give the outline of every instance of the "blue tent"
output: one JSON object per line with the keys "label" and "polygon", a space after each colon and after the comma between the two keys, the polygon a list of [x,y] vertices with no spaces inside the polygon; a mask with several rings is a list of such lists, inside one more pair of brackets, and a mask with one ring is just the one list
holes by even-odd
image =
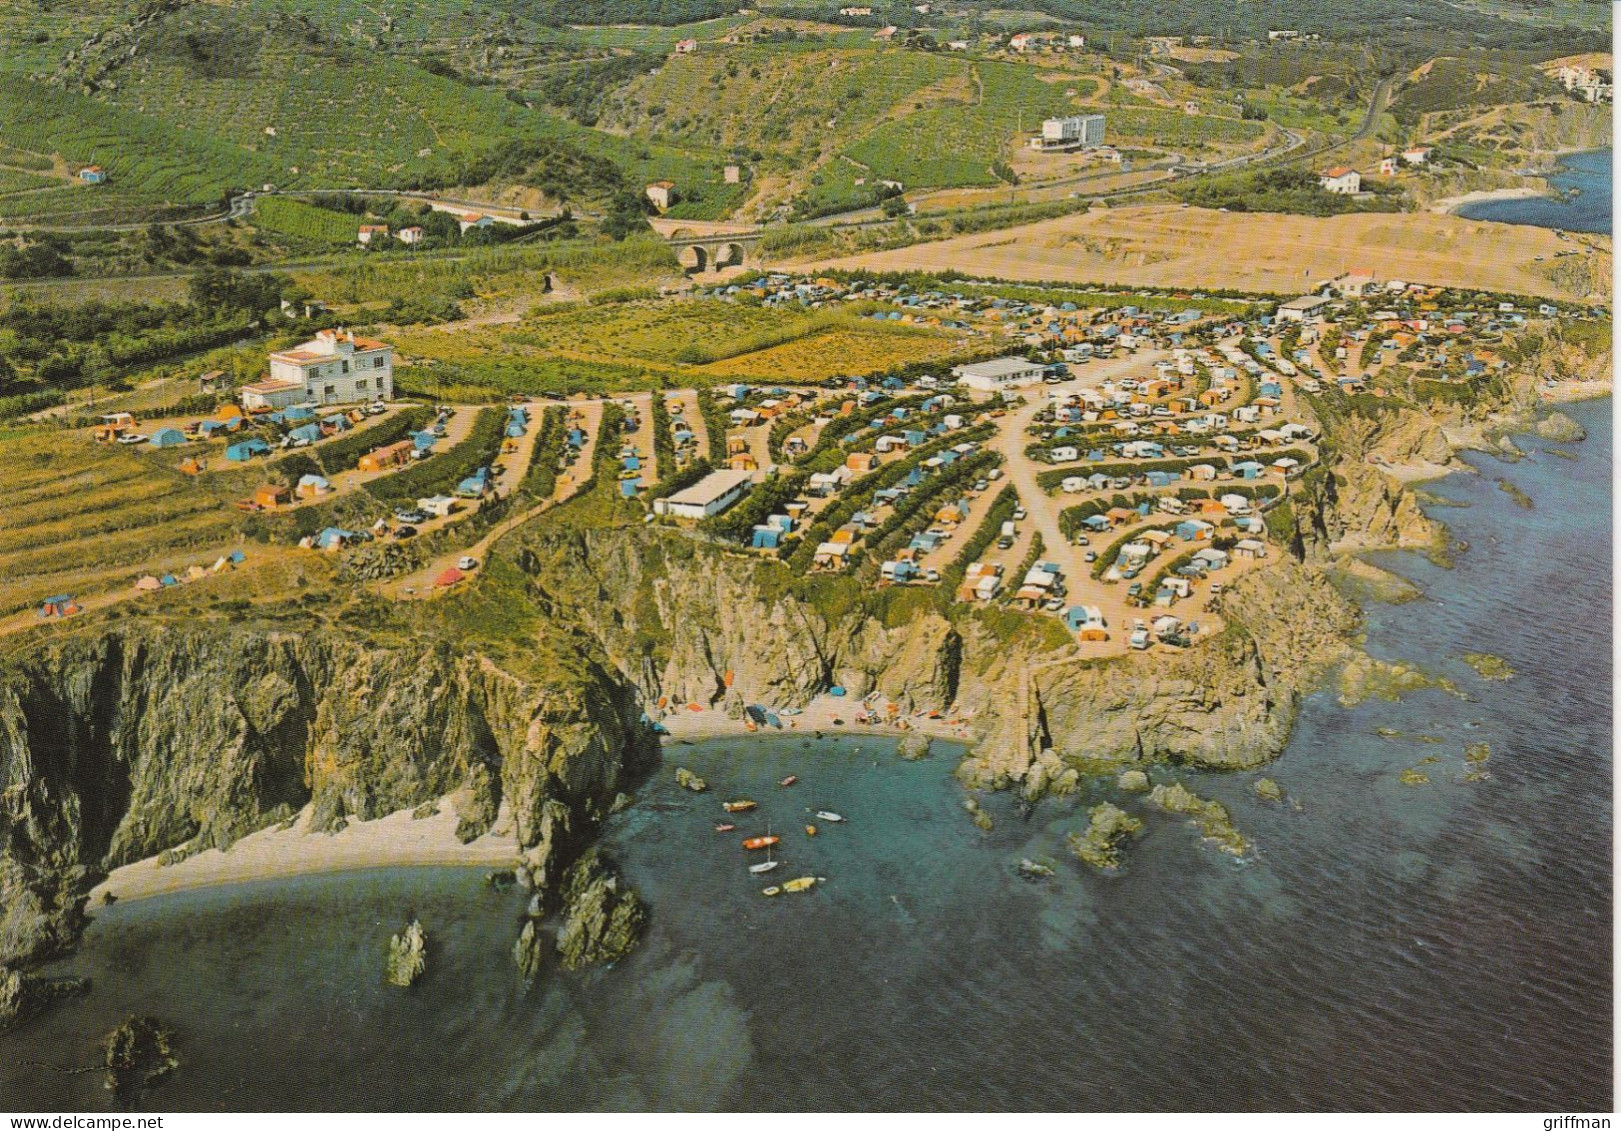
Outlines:
{"label": "blue tent", "polygon": [[282,410],[283,417],[287,422],[315,419],[315,411],[309,407],[301,406],[292,406]]}
{"label": "blue tent", "polygon": [[354,533],[335,527],[329,527],[322,530],[315,540],[318,548],[325,550],[343,545],[354,537]]}
{"label": "blue tent", "polygon": [[767,517],[767,524],[786,533],[793,530],[794,525],[794,521],[792,517],[786,514],[773,514]]}
{"label": "blue tent", "polygon": [[245,553],[240,550],[234,550],[228,556],[228,561],[233,564],[242,564],[246,559]]}
{"label": "blue tent", "polygon": [[634,455],[629,455],[623,458],[622,463],[624,469],[630,471],[638,471],[641,467],[640,462],[638,457]]}
{"label": "blue tent", "polygon": [[338,432],[347,431],[352,427],[351,423],[344,414],[332,414],[322,419],[321,424]]}
{"label": "blue tent", "polygon": [[226,451],[226,460],[234,462],[246,462],[255,456],[268,453],[271,449],[265,441],[254,438],[229,446]]}
{"label": "blue tent", "polygon": [[508,424],[505,431],[506,438],[521,438],[526,432],[525,426],[521,422],[513,421]]}
{"label": "blue tent", "polygon": [[567,440],[568,444],[573,447],[580,448],[584,446],[586,442],[586,434],[581,430],[577,428],[572,430],[568,433]]}
{"label": "blue tent", "polygon": [[411,432],[411,439],[417,451],[422,451],[431,449],[439,437],[429,431]]}
{"label": "blue tent", "polygon": [[287,434],[290,440],[312,443],[319,441],[323,435],[320,426],[316,424],[306,424],[293,429]]}
{"label": "blue tent", "polygon": [[751,547],[755,549],[776,549],[780,544],[782,531],[773,526],[761,525],[753,528]]}
{"label": "blue tent", "polygon": [[829,690],[829,694],[835,697],[842,697],[846,695],[846,689],[841,686],[834,685]]}
{"label": "blue tent", "polygon": [[167,448],[186,444],[185,436],[178,430],[173,428],[161,428],[152,434],[148,443],[157,448]]}

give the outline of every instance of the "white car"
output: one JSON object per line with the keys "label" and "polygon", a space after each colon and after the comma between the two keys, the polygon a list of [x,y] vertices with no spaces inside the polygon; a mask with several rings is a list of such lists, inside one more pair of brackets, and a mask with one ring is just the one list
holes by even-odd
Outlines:
{"label": "white car", "polygon": [[479,563],[476,558],[469,556],[462,556],[457,563],[457,568],[464,571],[476,569]]}
{"label": "white car", "polygon": [[137,445],[148,441],[148,436],[137,433],[123,435],[118,437],[117,442],[124,445]]}

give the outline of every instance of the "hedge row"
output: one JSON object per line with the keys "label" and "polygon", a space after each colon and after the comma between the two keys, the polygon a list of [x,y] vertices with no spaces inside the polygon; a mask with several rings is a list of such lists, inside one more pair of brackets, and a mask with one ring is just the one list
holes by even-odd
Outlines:
{"label": "hedge row", "polygon": [[564,453],[567,435],[566,410],[560,406],[551,406],[544,409],[538,424],[539,430],[530,462],[518,489],[536,500],[551,498],[555,494],[559,463]]}
{"label": "hedge row", "polygon": [[422,431],[434,418],[434,410],[427,406],[414,405],[400,411],[373,427],[357,429],[332,440],[316,445],[312,450],[324,473],[331,475],[354,467],[361,456],[373,450],[405,439],[413,432]]}
{"label": "hedge row", "polygon": [[699,388],[696,393],[698,407],[705,424],[710,462],[717,466],[723,464],[727,457],[726,444],[730,418],[726,410],[722,408],[715,393],[707,388]]}
{"label": "hedge row", "polygon": [[867,538],[873,556],[885,557],[916,533],[911,521],[921,512],[926,520],[919,529],[927,529],[934,504],[944,493],[958,489],[1001,462],[1000,454],[988,448],[956,462],[927,480],[917,489],[909,493],[893,507],[892,512]]}
{"label": "hedge row", "polygon": [[1002,524],[1011,519],[1019,504],[1019,497],[1015,488],[1009,483],[998,492],[978,529],[942,574],[941,589],[953,594],[961,583],[969,566],[978,560],[999,534]]}
{"label": "hedge row", "polygon": [[499,455],[507,418],[506,409],[498,407],[481,408],[468,436],[446,452],[433,455],[417,463],[366,483],[365,490],[380,501],[393,503],[425,496],[452,492],[459,483],[481,467],[491,466]]}

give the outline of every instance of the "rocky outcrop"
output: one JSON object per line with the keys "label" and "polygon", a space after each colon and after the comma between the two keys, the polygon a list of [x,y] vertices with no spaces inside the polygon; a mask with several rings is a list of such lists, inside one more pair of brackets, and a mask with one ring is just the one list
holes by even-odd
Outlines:
{"label": "rocky outcrop", "polygon": [[556,947],[564,968],[576,969],[589,964],[618,961],[633,949],[646,925],[647,909],[635,892],[629,888],[596,849],[591,849],[571,867],[566,878],[563,897],[562,923],[558,931]]}
{"label": "rocky outcrop", "polygon": [[420,922],[413,919],[403,933],[390,936],[386,975],[387,981],[392,985],[408,989],[422,974],[426,967],[426,939]]}
{"label": "rocky outcrop", "polygon": [[1565,413],[1555,410],[1536,424],[1534,430],[1539,437],[1558,443],[1580,442],[1586,439],[1586,432],[1580,423]]}
{"label": "rocky outcrop", "polygon": [[288,634],[227,627],[189,629],[151,625],[98,633],[88,624],[83,631],[0,655],[0,964],[36,960],[69,949],[82,925],[83,894],[104,870],[162,852],[222,846],[310,805],[313,830],[329,830],[454,794],[464,837],[486,831],[499,802],[508,803],[524,853],[525,878],[547,883],[583,849],[622,786],[650,766],[657,753],[632,688],[587,653],[572,669],[523,677],[433,642],[384,647],[332,630]]}

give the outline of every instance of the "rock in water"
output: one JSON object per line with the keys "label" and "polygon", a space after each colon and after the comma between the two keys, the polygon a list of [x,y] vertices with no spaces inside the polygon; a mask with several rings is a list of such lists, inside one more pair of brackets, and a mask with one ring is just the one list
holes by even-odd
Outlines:
{"label": "rock in water", "polygon": [[537,920],[531,919],[526,921],[518,939],[513,948],[514,959],[521,973],[526,980],[532,980],[540,970],[544,958],[543,939]]}
{"label": "rock in water", "polygon": [[1119,842],[1126,837],[1140,834],[1143,829],[1143,822],[1110,803],[1104,802],[1089,810],[1090,824],[1083,834],[1071,834],[1067,838],[1071,851],[1080,859],[1096,868],[1107,870],[1117,868],[1120,862]]}
{"label": "rock in water", "polygon": [[1283,798],[1283,792],[1280,786],[1272,779],[1264,777],[1255,782],[1253,787],[1257,796],[1265,801],[1280,802]]}
{"label": "rock in water", "polygon": [[1560,443],[1583,441],[1586,437],[1586,432],[1580,423],[1566,414],[1556,410],[1535,425],[1534,431],[1541,438]]}
{"label": "rock in water", "polygon": [[706,791],[708,787],[706,781],[685,767],[681,767],[676,770],[676,779],[677,785],[690,791],[700,793]]}
{"label": "rock in water", "polygon": [[425,937],[419,921],[413,919],[403,934],[391,936],[387,972],[389,984],[408,988],[425,971]]}
{"label": "rock in water", "polygon": [[1145,771],[1132,769],[1124,771],[1118,775],[1116,783],[1118,788],[1125,792],[1132,793],[1145,792],[1150,788],[1151,782]]}
{"label": "rock in water", "polygon": [[1249,842],[1235,826],[1227,809],[1219,802],[1203,798],[1189,790],[1179,782],[1168,785],[1156,785],[1149,795],[1150,802],[1168,811],[1190,815],[1201,836],[1215,844],[1220,850],[1236,857],[1243,857],[1249,850]]}
{"label": "rock in water", "polygon": [[87,993],[90,987],[89,979],[74,977],[44,977],[25,975],[0,965],[0,1033],[44,1010],[59,1000]]}
{"label": "rock in water", "polygon": [[105,1085],[124,1106],[131,1106],[139,1099],[142,1091],[178,1067],[179,1061],[173,1050],[173,1034],[166,1025],[156,1018],[130,1016],[103,1039],[104,1061],[107,1073]]}
{"label": "rock in water", "polygon": [[897,752],[902,759],[909,760],[918,760],[928,756],[931,746],[931,739],[927,735],[914,731],[906,734],[899,742]]}
{"label": "rock in water", "polygon": [[574,969],[593,963],[618,961],[633,949],[646,925],[648,912],[640,898],[624,883],[597,849],[592,849],[579,859],[564,876],[563,921],[558,932],[556,947],[565,968]]}

